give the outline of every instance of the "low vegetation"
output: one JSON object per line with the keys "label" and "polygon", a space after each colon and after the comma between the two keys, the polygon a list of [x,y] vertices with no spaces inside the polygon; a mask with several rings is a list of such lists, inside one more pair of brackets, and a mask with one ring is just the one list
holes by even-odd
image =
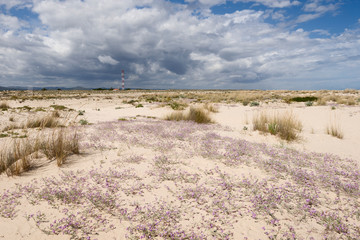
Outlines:
{"label": "low vegetation", "polygon": [[54,113],[50,114],[33,118],[29,118],[23,123],[19,123],[17,124],[13,122],[2,129],[2,131],[7,131],[17,129],[36,128],[42,128],[40,129],[47,128],[54,128],[62,126],[58,118],[60,115],[56,112],[52,112]]}
{"label": "low vegetation", "polygon": [[274,135],[278,135],[282,139],[289,141],[295,140],[299,138],[299,134],[302,130],[302,125],[300,121],[295,117],[293,113],[289,112],[283,113],[282,114],[278,113],[269,114],[269,113],[264,111],[254,116],[253,121],[253,129],[256,130]]}
{"label": "low vegetation", "polygon": [[204,104],[204,108],[210,112],[216,113],[219,112],[218,107],[217,107],[213,104],[209,103],[205,103],[207,104]]}
{"label": "low vegetation", "polygon": [[62,105],[50,105],[50,107],[51,107],[55,110],[64,110],[68,108]]}
{"label": "low vegetation", "polygon": [[306,96],[304,97],[294,97],[290,99],[290,101],[297,102],[313,102],[318,100],[318,98],[314,96]]}
{"label": "low vegetation", "polygon": [[188,104],[184,103],[181,103],[174,101],[170,102],[168,105],[174,110],[182,110],[186,109],[187,106],[188,108]]}
{"label": "low vegetation", "polygon": [[[123,239],[307,239],[360,239],[359,224],[359,166],[356,160],[344,159],[332,154],[298,151],[293,149],[251,142],[224,134],[218,135],[218,130],[232,132],[215,125],[197,124],[191,121],[179,122],[142,119],[144,120],[107,122],[87,126],[86,139],[82,139],[82,144],[101,154],[91,167],[77,170],[64,168],[59,174],[24,182],[0,192],[0,222],[12,224],[26,224],[27,229],[22,229],[27,236],[43,238],[92,239],[109,239],[117,237]],[[120,144],[131,148],[112,158],[103,158],[107,150],[113,152]],[[151,150],[142,154],[138,149]],[[251,231],[243,230],[251,225]]]}
{"label": "low vegetation", "polygon": [[44,116],[33,119],[28,119],[23,128],[55,128],[59,126],[60,126],[60,124],[58,120],[58,115],[54,114],[51,114]]}
{"label": "low vegetation", "polygon": [[4,111],[5,110],[7,110],[11,107],[7,104],[9,103],[3,102],[1,102],[0,105],[0,109]]}
{"label": "low vegetation", "polygon": [[166,119],[166,120],[177,121],[192,121],[198,123],[212,123],[213,121],[210,116],[209,111],[206,110],[206,109],[198,107],[190,107],[189,111],[187,112],[174,112],[167,116]]}
{"label": "low vegetation", "polygon": [[31,169],[34,158],[38,157],[40,153],[44,154],[49,160],[56,160],[58,166],[61,166],[69,155],[74,154],[79,154],[79,140],[77,132],[75,131],[71,133],[65,129],[61,128],[59,129],[55,129],[51,134],[50,132],[39,134],[36,138],[17,139],[13,139],[1,148],[0,153],[0,174],[5,171],[8,176],[18,175]]}
{"label": "low vegetation", "polygon": [[72,154],[79,154],[79,146],[78,135],[76,132],[72,134],[67,133],[64,129],[57,129],[59,130],[54,130],[52,134],[45,139],[47,140],[40,143],[40,150],[45,154],[48,159],[55,159],[58,166],[61,166],[65,161],[68,156]]}
{"label": "low vegetation", "polygon": [[334,120],[332,119],[328,125],[326,129],[326,133],[334,137],[341,139],[343,139],[344,135],[339,123],[336,119]]}

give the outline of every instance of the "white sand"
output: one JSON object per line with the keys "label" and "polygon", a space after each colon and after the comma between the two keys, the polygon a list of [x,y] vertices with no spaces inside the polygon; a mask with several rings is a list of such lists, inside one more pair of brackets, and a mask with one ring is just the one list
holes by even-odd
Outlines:
{"label": "white sand", "polygon": [[[302,103],[295,103],[290,105],[283,103],[263,103],[258,107],[244,106],[240,104],[216,104],[219,113],[211,113],[211,117],[215,120],[216,124],[213,128],[219,135],[239,139],[243,139],[256,143],[264,143],[275,146],[281,146],[306,152],[313,152],[334,154],[344,158],[350,158],[360,163],[360,105],[352,106],[339,105],[333,110],[328,106],[315,106],[307,107]],[[115,142],[113,148],[100,150],[89,147],[83,149],[82,154],[69,157],[66,164],[58,168],[55,162],[42,159],[44,165],[17,177],[7,177],[4,173],[0,177],[0,190],[14,189],[17,184],[27,184],[32,180],[52,176],[57,176],[63,172],[80,170],[89,171],[93,168],[101,168],[106,169],[113,166],[117,159],[126,159],[135,155],[144,156],[144,160],[139,164],[119,163],[125,170],[131,166],[138,176],[143,176],[152,171],[152,160],[159,155],[159,151],[146,147],[127,145],[120,145]],[[63,105],[76,111],[62,114],[69,121],[78,123],[80,119],[86,120],[93,125],[80,131],[87,136],[91,135],[91,128],[95,128],[99,124],[120,119],[135,119],[141,121],[152,118],[162,119],[173,110],[169,107],[162,107],[155,103],[142,103],[145,107],[137,108],[130,104],[125,104],[115,95],[110,99],[94,96],[88,98],[56,100],[38,100],[22,102],[8,101],[12,108],[26,105],[33,107],[41,107],[48,108],[51,104]],[[13,219],[0,217],[0,239],[70,239],[71,235],[48,235],[39,229],[49,223],[41,223],[38,229],[34,220],[27,220],[23,215],[42,211],[47,213],[49,219],[59,217],[59,211],[50,207],[43,202],[39,205],[31,205],[28,200],[23,198],[17,208],[17,215]],[[300,139],[294,142],[287,142],[275,136],[260,133],[252,130],[252,118],[258,111],[278,112],[291,111],[303,123],[303,130],[300,134]],[[174,149],[166,153],[176,161],[184,162],[178,168],[185,171],[202,174],[208,170],[218,167],[224,168],[223,170],[235,175],[248,174],[262,178],[268,175],[260,169],[245,166],[235,171],[218,162],[197,156],[187,159],[186,154],[182,149]],[[232,239],[268,239],[261,227],[266,225],[265,220],[256,220],[249,215],[242,217],[240,221],[233,224],[233,234]],[[158,198],[176,202],[177,200],[167,192],[167,188],[175,190],[178,186],[171,181],[166,181],[158,184],[157,188],[145,193],[145,199],[150,202]],[[99,231],[99,235],[91,237],[95,239],[126,239],[127,229],[129,222],[112,218],[111,222],[117,226],[115,230]],[[7,111],[0,116],[2,127],[6,125],[10,116],[14,116],[17,122],[25,121],[29,114],[25,111],[18,113]],[[326,134],[326,127],[334,120],[343,132],[343,140]],[[297,229],[304,237],[311,227],[311,223],[305,224],[303,230]],[[319,228],[314,228],[313,236],[320,237]],[[156,183],[146,178],[143,183],[151,185]],[[189,221],[204,221],[189,215]],[[83,116],[77,116],[78,110],[85,111]],[[4,146],[5,139],[0,139]],[[143,197],[138,199],[143,201]],[[40,112],[36,114],[44,114]]]}

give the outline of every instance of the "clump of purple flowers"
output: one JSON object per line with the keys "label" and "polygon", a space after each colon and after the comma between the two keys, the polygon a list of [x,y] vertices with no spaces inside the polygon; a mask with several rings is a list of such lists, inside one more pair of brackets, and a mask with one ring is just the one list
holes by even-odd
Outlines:
{"label": "clump of purple flowers", "polygon": [[[301,152],[290,149],[253,143],[237,138],[226,137],[226,133],[231,130],[215,125],[207,125],[190,122],[177,122],[154,120],[132,120],[97,124],[84,127],[80,142],[84,152],[88,151],[104,153],[115,150],[122,146],[130,146],[113,159],[102,160],[90,170],[71,171],[66,169],[59,175],[33,181],[26,185],[20,185],[15,189],[7,190],[0,194],[0,218],[13,218],[22,217],[17,211],[19,204],[32,204],[25,216],[46,234],[65,234],[75,239],[94,238],[99,234],[123,227],[128,239],[234,239],[237,223],[245,219],[264,223],[264,227],[258,230],[263,232],[264,239],[360,239],[360,200],[360,168],[354,160],[341,158],[335,155]],[[131,149],[151,149],[153,154],[135,154]]]}

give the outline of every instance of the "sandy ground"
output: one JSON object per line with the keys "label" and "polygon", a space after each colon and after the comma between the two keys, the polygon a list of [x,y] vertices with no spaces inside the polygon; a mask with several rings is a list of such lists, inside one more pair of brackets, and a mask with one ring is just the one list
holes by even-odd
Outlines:
{"label": "sandy ground", "polygon": [[[216,123],[208,125],[169,122],[160,120],[174,110],[156,103],[142,103],[143,107],[137,107],[118,98],[91,97],[79,99],[19,101],[9,101],[11,109],[24,106],[49,108],[53,104],[65,106],[76,111],[60,113],[69,122],[78,123],[82,118],[92,125],[78,126],[81,137],[81,155],[72,155],[60,169],[53,161],[45,160],[42,166],[15,177],[0,176],[1,203],[0,228],[0,239],[141,239],[219,239],[297,239],[341,239],[345,236],[360,236],[359,221],[351,218],[346,220],[350,227],[343,231],[324,226],[331,223],[323,223],[319,213],[302,221],[295,217],[301,210],[279,211],[285,200],[265,215],[263,209],[258,208],[252,196],[268,196],[274,186],[273,193],[282,188],[295,189],[286,184],[286,179],[291,178],[291,184],[304,184],[290,173],[281,178],[257,159],[273,159],[272,151],[277,152],[277,157],[286,155],[290,159],[298,154],[297,159],[306,158],[316,162],[319,154],[329,154],[334,168],[349,170],[353,165],[354,175],[359,174],[360,154],[360,105],[351,106],[337,105],[332,109],[330,105],[305,107],[304,103],[263,103],[256,107],[244,106],[240,104],[214,104],[219,112],[210,114]],[[252,117],[262,111],[273,112],[292,112],[304,125],[298,141],[287,142],[277,137],[252,130]],[[316,211],[332,209],[329,215],[340,212],[341,206],[336,200],[336,192],[319,182],[319,204],[312,203],[308,206],[317,206]],[[2,127],[6,126],[10,116],[14,116],[16,122],[24,121],[28,117],[46,113],[19,112],[4,111],[0,117]],[[337,124],[343,133],[343,140],[326,134],[326,127],[333,122]],[[360,214],[356,208],[360,203],[356,194],[342,206],[354,209],[345,213]],[[106,194],[114,194],[115,199],[111,197],[106,201],[81,193],[81,189]],[[242,151],[244,145],[251,144],[248,150],[252,154],[241,156],[233,155]],[[349,195],[338,193],[338,199],[350,199]],[[359,177],[351,177],[357,187],[359,192]],[[82,196],[77,200],[66,199],[78,193]],[[2,148],[6,146],[8,138],[1,138]],[[306,167],[310,172],[316,164]],[[113,178],[120,179],[122,183],[114,182]],[[259,189],[257,193],[251,193],[252,189]],[[127,209],[127,214],[123,213],[119,209]],[[78,111],[84,111],[83,115],[78,116]],[[246,189],[245,181],[251,182]],[[303,203],[290,201],[294,205]],[[89,201],[94,204],[86,207]],[[233,183],[233,189],[227,186]],[[237,158],[237,163],[230,162]],[[57,196],[56,200],[49,196]],[[276,180],[271,180],[276,175]]]}

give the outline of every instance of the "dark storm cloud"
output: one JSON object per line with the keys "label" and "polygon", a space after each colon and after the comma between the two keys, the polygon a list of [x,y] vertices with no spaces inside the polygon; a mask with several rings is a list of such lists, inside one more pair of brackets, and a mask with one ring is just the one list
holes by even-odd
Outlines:
{"label": "dark storm cloud", "polygon": [[[310,33],[300,29],[290,30],[279,25],[266,24],[266,18],[275,16],[276,10],[271,10],[273,15],[262,11],[248,10],[237,11],[231,14],[221,15],[213,15],[208,7],[226,2],[219,0],[186,1],[191,5],[176,4],[160,0],[121,0],[90,0],[84,1],[30,0],[26,2],[13,0],[4,2],[0,0],[0,4],[6,4],[7,9],[22,7],[38,16],[38,25],[30,25],[20,18],[4,13],[0,15],[0,85],[12,85],[21,84],[29,86],[49,85],[68,86],[114,86],[121,78],[121,69],[126,71],[127,86],[147,88],[220,88],[261,87],[264,82],[275,85],[283,79],[294,79],[294,87],[296,81],[304,81],[304,72],[311,73],[318,80],[327,68],[334,75],[352,71],[352,76],[360,76],[360,71],[353,67],[359,65],[360,45],[360,34],[358,30],[346,30],[343,34],[320,39],[309,38]],[[305,14],[319,15],[336,9],[336,5],[325,4],[326,1],[309,1],[302,8]],[[271,8],[285,9],[299,4],[299,1],[281,0],[237,0],[261,5]]]}

